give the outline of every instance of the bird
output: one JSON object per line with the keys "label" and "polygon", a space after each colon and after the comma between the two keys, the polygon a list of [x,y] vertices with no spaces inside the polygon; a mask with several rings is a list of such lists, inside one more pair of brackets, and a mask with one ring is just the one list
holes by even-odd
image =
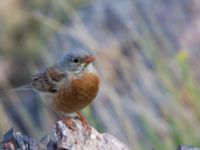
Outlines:
{"label": "bird", "polygon": [[45,69],[41,72],[32,76],[30,84],[31,88],[39,92],[44,103],[46,104],[61,117],[63,121],[70,129],[74,130],[75,125],[71,118],[71,114],[75,114],[80,120],[85,130],[90,134],[91,132],[91,128],[87,122],[85,118],[81,113],[81,110],[90,104],[96,97],[99,90],[100,82],[100,76],[94,64],[95,56],[91,54],[91,52],[85,49],[79,48],[75,48],[77,49],[70,50],[53,65]]}

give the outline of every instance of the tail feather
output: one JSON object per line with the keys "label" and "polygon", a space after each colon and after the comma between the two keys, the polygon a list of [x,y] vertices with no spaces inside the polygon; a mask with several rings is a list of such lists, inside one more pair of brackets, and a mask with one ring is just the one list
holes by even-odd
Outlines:
{"label": "tail feather", "polygon": [[1,89],[0,92],[1,94],[6,93],[14,92],[27,91],[31,91],[35,89],[30,85],[28,84],[26,85],[24,85],[16,88],[10,89]]}
{"label": "tail feather", "polygon": [[30,84],[26,84],[28,85],[25,85],[12,89],[12,91],[25,91],[34,90],[32,86]]}

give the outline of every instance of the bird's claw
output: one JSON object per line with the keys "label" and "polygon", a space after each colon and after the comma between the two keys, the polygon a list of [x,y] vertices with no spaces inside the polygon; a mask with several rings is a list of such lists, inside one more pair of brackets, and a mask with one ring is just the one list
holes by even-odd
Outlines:
{"label": "bird's claw", "polygon": [[75,131],[76,124],[75,124],[71,118],[67,118],[63,119],[64,124],[70,129],[70,130]]}
{"label": "bird's claw", "polygon": [[79,112],[77,112],[79,120],[80,120],[83,126],[83,127],[88,134],[89,135],[91,135],[92,130],[90,126],[84,117],[85,116],[81,116],[83,115]]}
{"label": "bird's claw", "polygon": [[89,135],[90,135],[92,130],[90,126],[86,121],[87,120],[81,120],[83,126],[85,130],[88,134]]}

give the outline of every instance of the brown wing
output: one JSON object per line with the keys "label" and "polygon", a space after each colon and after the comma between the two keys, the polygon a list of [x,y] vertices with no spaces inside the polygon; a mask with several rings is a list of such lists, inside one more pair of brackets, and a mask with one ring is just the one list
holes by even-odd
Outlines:
{"label": "brown wing", "polygon": [[55,67],[50,67],[48,68],[43,72],[36,75],[32,77],[32,81],[31,83],[32,87],[40,91],[46,92],[50,92],[53,93],[57,92],[59,82],[63,79],[66,78],[66,73],[59,69]]}

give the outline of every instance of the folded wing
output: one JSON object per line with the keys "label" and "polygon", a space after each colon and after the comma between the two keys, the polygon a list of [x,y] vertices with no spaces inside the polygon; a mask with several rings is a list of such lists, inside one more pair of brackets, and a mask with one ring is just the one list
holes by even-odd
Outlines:
{"label": "folded wing", "polygon": [[65,72],[56,67],[50,67],[48,68],[43,72],[38,74],[36,74],[36,75],[32,77],[31,85],[34,89],[44,92],[49,92],[53,93],[57,92],[57,91],[59,87],[58,87],[60,82],[67,77]]}

